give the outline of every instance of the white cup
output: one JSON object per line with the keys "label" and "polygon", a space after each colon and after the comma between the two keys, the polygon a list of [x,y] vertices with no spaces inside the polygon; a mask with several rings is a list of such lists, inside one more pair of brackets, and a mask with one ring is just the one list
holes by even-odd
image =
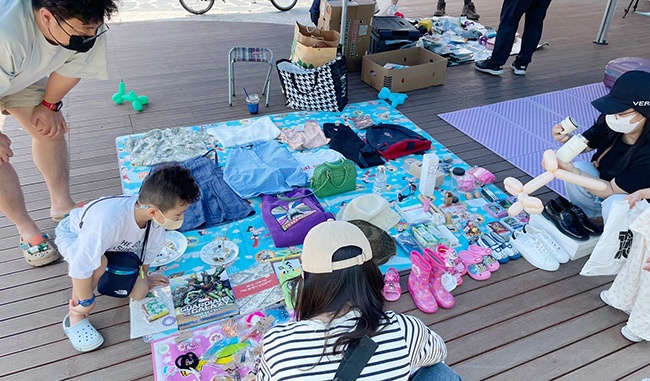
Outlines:
{"label": "white cup", "polygon": [[571,117],[569,115],[568,117],[561,121],[560,123],[563,129],[563,134],[565,135],[569,135],[578,128],[577,122]]}

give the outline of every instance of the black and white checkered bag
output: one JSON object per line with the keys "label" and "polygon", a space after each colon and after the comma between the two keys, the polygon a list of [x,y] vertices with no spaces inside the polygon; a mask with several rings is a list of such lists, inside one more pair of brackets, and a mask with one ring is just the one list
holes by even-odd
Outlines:
{"label": "black and white checkered bag", "polygon": [[286,105],[294,109],[303,110],[326,111],[341,112],[348,102],[347,93],[347,67],[345,57],[338,57],[328,63],[313,69],[305,69],[286,59],[276,61],[276,67],[278,71],[283,92],[287,99]]}

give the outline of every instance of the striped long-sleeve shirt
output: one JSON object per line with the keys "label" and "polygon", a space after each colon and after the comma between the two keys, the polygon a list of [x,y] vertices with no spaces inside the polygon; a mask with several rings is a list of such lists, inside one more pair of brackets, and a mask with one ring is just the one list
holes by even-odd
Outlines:
{"label": "striped long-sleeve shirt", "polygon": [[[257,377],[258,381],[276,380],[307,380],[312,381],[323,380],[332,381],[341,360],[341,356],[321,356],[327,337],[327,353],[331,353],[332,345],[341,334],[354,329],[359,312],[351,311],[344,315],[335,319],[329,324],[316,320],[306,320],[279,325],[271,329],[264,335],[260,368]],[[445,360],[447,353],[446,347],[441,337],[430,329],[419,318],[387,311],[389,322],[372,339],[378,344],[378,348],[360,375],[358,380],[408,380],[412,371],[423,366],[429,366]]]}

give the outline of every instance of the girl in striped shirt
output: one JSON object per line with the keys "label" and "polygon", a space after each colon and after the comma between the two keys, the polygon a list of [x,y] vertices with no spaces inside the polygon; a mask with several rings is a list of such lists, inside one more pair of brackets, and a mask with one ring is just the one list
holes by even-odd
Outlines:
{"label": "girl in striped shirt", "polygon": [[461,378],[444,363],[447,353],[446,347],[441,337],[430,329],[418,318],[384,310],[382,297],[383,277],[377,266],[372,260],[372,251],[367,238],[359,228],[349,222],[329,220],[314,227],[306,236],[303,247],[302,260],[304,278],[300,280],[297,288],[296,321],[274,327],[264,334],[261,360],[257,380],[333,380],[348,345],[356,346],[365,335],[369,337],[379,346],[361,372],[358,380],[408,380],[419,381],[426,380],[457,381]]}

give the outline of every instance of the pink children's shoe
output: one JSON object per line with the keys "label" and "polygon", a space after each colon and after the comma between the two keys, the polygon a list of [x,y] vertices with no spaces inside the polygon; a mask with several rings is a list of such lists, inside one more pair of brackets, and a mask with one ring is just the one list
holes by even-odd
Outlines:
{"label": "pink children's shoe", "polygon": [[429,283],[430,279],[431,267],[419,252],[416,251],[412,251],[410,256],[412,264],[411,272],[408,281],[408,289],[417,307],[422,311],[426,313],[434,313],[437,311],[438,307],[436,300],[432,294]]}
{"label": "pink children's shoe", "polygon": [[467,250],[463,250],[459,253],[459,257],[463,262],[466,266],[467,270],[467,274],[472,278],[480,281],[490,279],[491,273],[488,269],[483,263],[483,256],[479,254],[473,253]]}
{"label": "pink children's shoe", "polygon": [[496,272],[500,267],[500,263],[491,255],[493,251],[491,248],[488,248],[474,244],[471,244],[468,248],[469,251],[475,255],[481,255],[483,259],[482,260],[483,265],[485,265],[490,272]]}
{"label": "pink children's shoe", "polygon": [[384,280],[384,286],[382,290],[382,294],[386,301],[396,301],[400,298],[401,294],[400,276],[398,271],[394,268],[390,267],[386,272]]}
{"label": "pink children's shoe", "polygon": [[430,265],[432,270],[431,271],[430,283],[431,291],[439,307],[447,309],[452,308],[455,304],[455,300],[453,296],[442,284],[442,277],[446,270],[450,269],[444,258],[441,258],[440,252],[425,248],[424,251],[424,258]]}

